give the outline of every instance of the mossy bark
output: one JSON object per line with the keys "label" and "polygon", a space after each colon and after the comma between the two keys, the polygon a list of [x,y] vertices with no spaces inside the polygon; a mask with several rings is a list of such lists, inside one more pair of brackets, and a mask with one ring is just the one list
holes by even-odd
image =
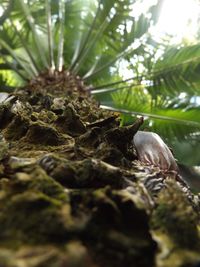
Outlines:
{"label": "mossy bark", "polygon": [[141,120],[136,121],[134,125],[127,127],[120,127],[118,115],[99,108],[95,100],[82,90],[83,84],[77,81],[69,86],[61,80],[58,82],[54,81],[33,83],[15,93],[0,105],[0,126],[1,130],[0,151],[0,265],[6,267],[17,266],[38,267],[45,266],[52,267],[75,266],[91,267],[95,266],[114,267],[130,266],[145,267],[197,266],[200,262],[199,213],[199,198],[193,194],[181,181],[176,179],[171,173],[164,174],[158,168],[151,166],[145,166],[137,160],[137,156],[131,141],[141,124]]}

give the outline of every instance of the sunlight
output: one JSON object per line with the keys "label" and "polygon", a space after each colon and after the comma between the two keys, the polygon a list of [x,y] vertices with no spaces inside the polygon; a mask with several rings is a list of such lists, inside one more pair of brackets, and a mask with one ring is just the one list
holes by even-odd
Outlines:
{"label": "sunlight", "polygon": [[195,37],[198,29],[197,24],[198,19],[200,14],[200,5],[199,1],[193,0],[165,0],[165,1],[161,10],[160,18],[156,27],[157,34],[155,35],[161,36],[167,33],[174,36],[173,41],[174,42],[180,42],[183,40],[191,40],[191,41],[195,40]]}
{"label": "sunlight", "polygon": [[[168,39],[170,44],[192,44],[196,43],[198,38],[197,34],[200,34],[199,26],[200,16],[200,1],[196,0],[165,0],[161,9],[160,16],[157,24],[151,28],[149,32],[157,42],[163,42],[163,39]],[[141,13],[145,14],[148,9],[150,5],[157,1],[153,0],[144,0],[142,1],[136,1],[133,5],[130,14],[138,18]],[[127,68],[127,63],[122,60],[119,65],[120,73],[125,79],[129,78],[133,76],[132,70]],[[163,52],[162,50],[157,51],[156,58],[161,56]],[[127,28],[128,32],[131,28],[132,24],[130,23]],[[134,49],[134,44],[139,40],[136,39],[132,46]],[[170,34],[170,39],[166,36]]]}
{"label": "sunlight", "polygon": [[0,6],[0,18],[2,16],[3,12],[3,8]]}

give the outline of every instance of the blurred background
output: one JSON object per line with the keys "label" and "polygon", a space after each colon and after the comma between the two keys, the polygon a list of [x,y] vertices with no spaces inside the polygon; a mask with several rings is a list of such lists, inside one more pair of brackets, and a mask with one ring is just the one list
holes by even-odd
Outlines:
{"label": "blurred background", "polygon": [[46,70],[52,73],[66,69],[75,77],[80,76],[86,87],[100,103],[102,108],[113,110],[121,114],[121,121],[123,125],[130,124],[139,116],[144,116],[145,122],[143,128],[158,133],[173,150],[176,158],[180,164],[183,175],[187,177],[194,177],[196,185],[199,186],[200,160],[200,2],[196,0],[83,0],[0,0],[0,92],[12,92],[16,87],[23,86],[33,80]]}

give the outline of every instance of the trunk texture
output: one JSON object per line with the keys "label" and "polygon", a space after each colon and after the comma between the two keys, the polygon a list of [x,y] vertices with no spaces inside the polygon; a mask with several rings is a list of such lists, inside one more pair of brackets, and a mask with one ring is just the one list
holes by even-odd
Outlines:
{"label": "trunk texture", "polygon": [[74,77],[66,71],[56,77],[41,76],[37,81],[33,81],[25,88],[19,89],[0,103],[0,231],[0,267],[7,267],[116,267],[174,267],[199,266],[200,262],[199,215],[199,198],[191,193],[190,189],[172,173],[164,173],[158,168],[151,166],[146,166],[137,160],[135,149],[132,144],[132,138],[142,124],[142,120],[136,121],[134,125],[126,127],[120,127],[118,114],[99,109],[97,102],[84,91],[84,85],[78,77]]}

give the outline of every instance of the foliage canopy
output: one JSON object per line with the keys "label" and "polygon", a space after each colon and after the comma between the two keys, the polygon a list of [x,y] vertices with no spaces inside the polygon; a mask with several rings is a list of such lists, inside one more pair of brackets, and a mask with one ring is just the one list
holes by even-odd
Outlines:
{"label": "foliage canopy", "polygon": [[[143,115],[146,119],[145,126],[159,133],[167,138],[169,143],[178,142],[193,142],[189,149],[199,149],[200,127],[199,104],[200,83],[199,68],[200,70],[199,44],[177,47],[169,47],[168,44],[155,42],[150,33],[150,28],[157,23],[161,6],[163,1],[127,0],[98,0],[94,1],[88,0],[83,1],[79,0],[61,0],[57,1],[45,0],[18,0],[13,1],[1,0],[2,14],[0,21],[0,70],[1,90],[12,90],[13,87],[35,79],[45,71],[52,75],[66,68],[72,73],[81,77],[87,85],[87,89],[91,91],[102,103],[102,107],[122,112],[122,123],[130,123],[135,115]],[[131,78],[126,79],[122,71],[124,65],[133,73]],[[191,164],[200,164],[199,159],[195,159]],[[162,56],[158,56],[162,50]]]}

